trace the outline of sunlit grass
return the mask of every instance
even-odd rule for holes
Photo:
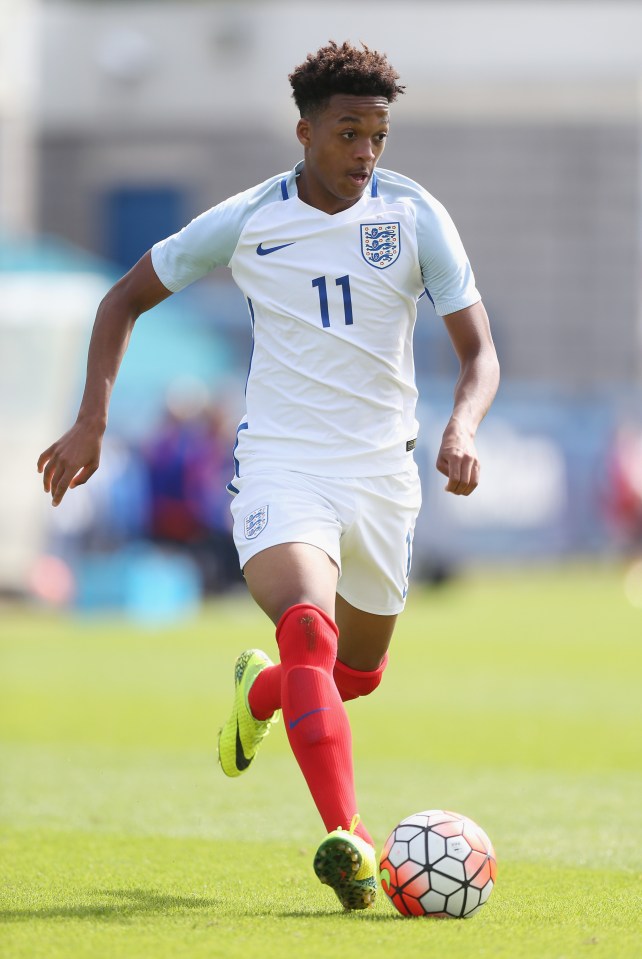
[[[331,891],[317,884],[310,863],[323,831],[280,726],[276,726],[250,774],[228,782],[215,765],[216,731],[229,706],[233,660],[241,649],[255,644],[276,652],[270,625],[250,603],[236,599],[209,605],[196,622],[154,633],[119,622],[95,622],[35,611],[3,610],[0,688],[3,882],[0,953],[8,959],[76,959],[80,957],[347,957],[354,955],[428,957],[597,957],[627,959],[639,956],[641,880],[639,844],[642,612],[627,603],[620,571],[580,569],[497,573],[456,582],[436,592],[416,588],[399,626],[385,679],[375,696],[350,704],[361,812],[380,845],[396,821],[422,808],[451,807],[478,820],[494,840],[499,862],[498,886],[481,914],[465,922],[403,921],[381,894],[374,911],[343,915]]]

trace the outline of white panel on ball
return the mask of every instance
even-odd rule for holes
[[[446,846],[444,838],[435,833],[430,832],[428,836],[428,854],[429,862],[433,864],[435,863],[445,855]]]
[[[440,872],[461,882],[463,882],[465,878],[465,871],[463,863],[445,856],[436,866],[436,867]]]
[[[465,860],[471,851],[471,847],[463,837],[456,836],[447,839],[446,844],[446,851],[448,856],[461,861]]]
[[[456,917],[461,916],[463,911],[465,890],[462,887],[448,898],[447,907],[447,911],[452,915]]]
[[[446,900],[444,896],[434,891],[431,891],[420,898],[421,904],[427,913],[438,912],[444,912]]]
[[[439,873],[432,871],[430,877],[430,881],[432,888],[436,891],[445,895],[449,895],[455,892],[460,886],[459,882]]]
[[[422,832],[409,842],[409,854],[411,859],[420,864],[426,865],[426,848],[425,833]]]

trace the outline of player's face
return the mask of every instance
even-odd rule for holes
[[[335,94],[330,99],[324,110],[311,118],[302,118],[297,125],[297,135],[304,148],[304,168],[298,180],[298,194],[303,201],[330,214],[349,208],[360,199],[369,183],[376,164],[383,151],[389,127],[388,101],[384,97]]]

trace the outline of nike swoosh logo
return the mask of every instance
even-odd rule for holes
[[[244,753],[240,736],[239,726],[237,721],[236,740],[236,766],[239,771],[243,771],[248,768],[251,763],[251,759],[247,759]]]
[[[303,714],[296,719],[289,722],[289,728],[293,729],[304,719],[312,715],[321,711],[328,711],[331,707],[319,707]]]
[[[291,242],[267,248],[264,248],[260,242],[256,249],[256,253],[260,256],[265,256],[294,244],[296,241]]]

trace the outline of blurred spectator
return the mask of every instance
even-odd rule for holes
[[[605,499],[606,518],[616,538],[619,547],[627,553],[635,553],[642,550],[642,428],[632,424],[623,424],[617,428],[608,454]]]
[[[145,536],[148,523],[149,497],[147,471],[138,450],[129,446],[125,441],[114,435],[106,437],[103,445],[100,470],[95,474],[93,483],[77,488],[75,497],[67,499],[64,510],[53,510],[49,519],[53,552],[73,561],[84,554],[113,552]]]
[[[143,452],[149,473],[150,503],[149,535],[156,543],[190,552],[199,564],[206,593],[220,592],[242,581],[238,560],[232,537],[229,496],[225,488],[231,474],[231,454],[233,440],[225,412],[220,406],[208,403],[207,398],[199,390],[173,389],[168,396],[166,412],[157,433],[147,444]]]

